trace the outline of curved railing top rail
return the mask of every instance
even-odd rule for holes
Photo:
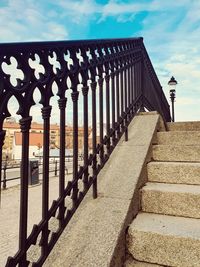
[[[122,43],[129,41],[127,42],[141,43],[142,40],[143,42],[143,37],[139,37],[135,38],[119,38],[115,39],[111,38],[105,39],[98,39],[78,40],[56,41],[48,41],[42,42],[44,41],[24,42],[2,43],[0,43],[0,49],[1,47],[0,53],[17,49],[29,51],[31,47],[32,48],[34,49],[49,48],[71,47],[78,47],[87,45],[100,44],[110,44],[124,42]],[[3,52],[2,49],[6,49]]]

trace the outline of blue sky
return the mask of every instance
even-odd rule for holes
[[[177,97],[175,105],[176,117],[177,120],[200,120],[200,9],[200,0],[169,0],[165,1],[161,0],[89,0],[44,0],[40,1],[30,0],[0,0],[0,42],[12,42],[52,40],[86,39],[107,38],[132,37],[142,36],[156,72],[168,99],[168,93],[169,89],[167,83],[171,76],[174,75],[178,82],[177,91]]]

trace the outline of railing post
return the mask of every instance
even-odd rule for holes
[[[141,60],[139,62],[139,88],[141,89],[139,89],[141,93],[141,99],[140,108],[140,112],[145,112],[144,105],[144,90],[143,85],[144,87],[143,78],[143,59],[141,54]]]
[[[6,177],[7,163],[7,157],[3,168],[3,188],[5,191],[6,187]]]
[[[120,119],[120,100],[119,85],[119,70],[117,65],[116,74],[116,98],[117,102],[116,100],[117,104],[116,102],[117,112],[117,122],[118,124],[117,137],[119,140],[120,134],[120,129],[119,125]]]
[[[127,105],[128,107],[127,103],[128,105],[127,101],[128,93],[128,89],[127,84],[128,86],[127,81],[127,61],[125,56],[124,69],[124,106],[125,104],[124,110],[126,115],[125,116],[125,126],[127,123]]]
[[[43,173],[42,194],[42,218],[45,223],[45,227],[43,228],[41,241],[40,244],[42,247],[42,257],[46,257],[48,253],[48,238],[49,234],[48,223],[47,217],[48,217],[49,197],[49,142],[50,136],[49,132],[50,128],[50,118],[52,106],[46,105],[41,109],[42,113],[42,117],[44,122],[44,126],[43,145]]]
[[[73,92],[71,94],[72,99],[73,103],[73,182],[74,182],[72,195],[73,207],[75,209],[77,205],[78,189],[78,175],[77,177],[78,171],[78,99],[79,93],[77,90],[77,85],[76,85],[72,88]]]
[[[82,90],[83,98],[83,102],[84,108],[83,106],[84,114],[84,149],[84,157],[83,155],[85,169],[84,172],[84,179],[83,177],[84,188],[85,192],[88,188],[88,153],[88,91],[89,89],[87,85],[87,81],[85,81],[85,85],[84,83]]]
[[[128,106],[129,102],[128,99],[129,95],[128,80],[128,72],[127,57],[125,57],[124,72],[124,82],[125,94],[124,98],[125,96],[125,103],[124,101],[125,107],[125,127],[124,125],[125,129],[125,140],[127,143],[128,139],[128,116],[129,118],[128,110],[129,104]]]
[[[128,140],[128,126],[125,126],[125,142],[129,141]]]
[[[93,159],[92,167],[93,169],[93,198],[97,198],[97,176],[96,178],[97,172],[97,167],[96,150],[96,89],[97,83],[94,79],[91,84],[92,96],[92,141]]]
[[[124,83],[123,74],[124,66],[123,68],[123,64],[121,61],[120,70],[120,87],[121,103],[121,129],[123,133],[124,121],[123,117],[124,111]]]
[[[107,153],[109,156],[110,152],[110,88],[109,84],[110,80],[110,76],[109,73],[106,73],[105,77],[106,85],[106,127],[107,143]]]
[[[24,252],[24,254],[20,261],[19,266],[20,267],[22,267],[27,266],[26,253],[27,232],[28,212],[28,178],[29,156],[29,133],[32,117],[28,116],[30,117],[24,118],[23,118],[19,121],[22,134],[22,151],[21,172],[21,176],[20,197],[20,214],[19,235],[19,249]]]
[[[100,164],[101,168],[103,167],[104,163],[104,118],[103,114],[105,113],[103,112],[104,106],[104,91],[103,86],[104,82],[103,71],[103,60],[100,60],[104,58],[103,57],[102,47],[101,45],[97,47],[97,49],[99,56],[97,67],[98,71],[98,77],[99,95],[99,136],[100,152],[99,150]]]
[[[104,148],[103,139],[104,135],[103,118],[103,104],[104,106],[103,99],[103,82],[102,71],[99,75],[99,81],[98,79],[99,89],[99,127],[100,131],[99,129],[100,141],[99,139],[101,147],[100,148],[100,165],[103,166],[104,162]]]
[[[112,145],[114,148],[116,141],[116,132],[115,128],[116,124],[116,105],[116,74],[115,63],[114,58],[111,57],[110,64],[110,68],[111,86],[111,93],[112,111],[112,141]],[[112,45],[110,49],[111,54],[114,54],[114,49]]]
[[[65,142],[66,144],[65,137],[65,123],[66,117],[65,119],[66,108],[67,98],[64,97],[65,93],[65,90],[63,90],[60,96],[61,97],[58,101],[58,105],[60,110],[60,146],[59,157],[60,155],[59,162],[59,196],[60,198],[63,197],[64,190],[65,186]],[[65,211],[64,200],[61,205],[60,204],[59,215],[60,227],[64,226],[63,225],[64,219],[64,213]],[[57,174],[57,160],[56,162],[56,176]]]
[[[55,160],[55,176],[57,176],[57,160]]]
[[[111,71],[111,90],[112,106],[112,131],[113,129],[112,138],[112,143],[113,147],[114,147],[116,140],[115,124],[115,108],[116,110],[115,105],[115,75],[114,68],[112,68]]]
[[[1,190],[2,184],[1,186],[2,178],[2,174],[1,170],[2,166],[2,150],[4,143],[5,136],[6,132],[5,130],[1,130],[0,133],[0,206],[1,204]]]

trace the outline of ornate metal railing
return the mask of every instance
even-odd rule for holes
[[[41,266],[81,202],[91,185],[93,186],[93,197],[97,198],[97,175],[108,159],[113,149],[124,132],[126,140],[128,138],[127,129],[128,125],[136,113],[145,107],[149,110],[157,110],[166,121],[170,121],[170,113],[168,104],[143,43],[143,38],[132,38],[130,39],[119,39],[76,41],[44,42],[5,44],[0,44],[0,166],[2,159],[2,148],[6,133],[3,129],[4,120],[11,115],[8,109],[8,103],[11,97],[15,97],[20,107],[16,113],[22,117],[19,122],[22,134],[22,155],[20,195],[19,251],[13,256],[8,258],[6,266],[28,266],[30,262],[27,257],[27,253],[31,246],[39,242],[41,253],[36,262],[31,266]],[[40,103],[42,104],[41,112],[44,126],[43,149],[42,212],[41,221],[33,225],[31,235],[27,235],[28,193],[29,135],[31,124],[30,108],[34,105],[33,94],[36,89],[40,91],[41,97]],[[60,128],[59,196],[49,208],[49,153],[50,135],[49,137],[51,109],[50,101],[53,96],[52,87],[54,82],[58,86],[58,105],[60,112],[59,118]],[[68,111],[66,94],[70,89],[73,106],[73,180],[65,185],[65,133],[66,115]],[[78,169],[78,106],[80,93],[82,94],[83,108],[84,146],[83,166]],[[88,144],[89,115],[92,117],[92,153],[89,153]],[[54,216],[59,222],[58,230],[52,233],[49,229],[49,221]],[[14,80],[12,72],[21,70],[22,75]],[[65,198],[70,196],[72,201],[71,209],[65,203]],[[90,96],[92,113],[88,114]],[[9,71],[5,68],[12,65],[13,70]],[[78,185],[83,182],[82,190]],[[35,65],[30,63],[38,61]]]

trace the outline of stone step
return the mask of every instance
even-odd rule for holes
[[[174,183],[181,184],[200,184],[200,163],[196,162],[195,163],[191,162],[149,162],[147,166],[148,177],[148,181],[152,182],[171,183],[176,184]]]
[[[157,140],[158,144],[175,145],[200,145],[200,131],[170,131],[166,132],[158,132],[157,135]]]
[[[141,190],[142,194],[141,203],[143,211],[161,214],[165,214],[179,216],[189,217],[196,218],[200,218],[200,185],[190,185],[176,184],[154,183],[148,182]]]
[[[200,266],[200,220],[198,219],[179,217],[155,214],[147,213],[140,213],[132,223],[129,228],[127,236],[127,245],[129,253],[137,260],[157,264],[169,266],[179,266],[183,267]]]
[[[153,155],[153,160],[158,161],[168,161],[191,162],[189,161],[196,162],[200,162],[200,146],[195,145],[184,145],[180,146],[166,145],[153,145],[153,150],[152,157]]]
[[[174,122],[167,123],[167,127],[169,131],[200,131],[200,122],[198,121],[191,121],[187,122],[176,122],[172,123]]]
[[[129,259],[125,262],[124,267],[163,267],[163,265],[161,265],[149,263],[138,261],[132,258],[130,259]]]

